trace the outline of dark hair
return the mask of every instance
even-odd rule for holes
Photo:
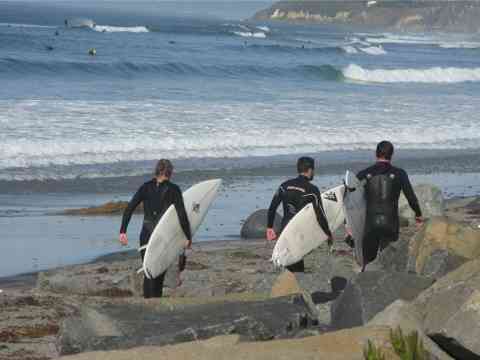
[[[377,145],[376,154],[377,158],[383,158],[390,161],[394,153],[394,147],[392,143],[388,141],[382,141]]]
[[[155,168],[155,176],[165,176],[169,178],[170,178],[173,172],[173,166],[170,160],[166,159],[162,159],[157,162],[157,164]]]
[[[310,169],[314,169],[315,165],[314,164],[315,162],[313,158],[309,157],[300,157],[297,161],[297,170],[299,174],[305,173],[306,172]]]

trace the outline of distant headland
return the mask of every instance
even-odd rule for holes
[[[354,1],[350,0],[320,1],[287,0],[274,3],[270,8],[259,11],[253,17],[257,20],[281,20],[295,22],[308,22],[328,24],[338,24],[368,26],[410,31],[436,31],[480,32],[480,2],[474,1],[462,1],[448,0],[444,1],[418,0],[374,0]]]

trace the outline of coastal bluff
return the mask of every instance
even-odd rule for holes
[[[480,2],[472,1],[438,1],[416,0],[398,0],[388,1],[384,0],[370,1],[300,1],[288,0],[274,3],[271,7],[260,11],[254,15],[254,19],[259,21],[272,20],[279,20],[295,22],[308,22],[324,24],[337,24],[383,28],[404,31],[431,31],[478,32],[480,28]]]

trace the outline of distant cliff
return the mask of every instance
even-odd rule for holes
[[[372,26],[401,30],[410,30],[414,31],[433,30],[470,32],[480,32],[480,1],[463,1],[447,0],[443,1],[421,0],[350,0],[324,1],[320,0],[314,1],[290,0],[276,2],[270,8],[260,11],[253,17],[257,20],[278,20],[341,24]]]

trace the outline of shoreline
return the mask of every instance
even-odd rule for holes
[[[133,183],[141,183],[150,179],[150,172],[155,160],[138,162],[121,162],[110,167],[111,175],[93,176],[75,176],[71,178],[50,178],[46,175],[41,179],[28,179],[21,176],[15,180],[0,179],[0,195],[17,194],[78,194],[89,193],[102,194],[131,192]],[[205,178],[222,177],[229,183],[243,177],[263,177],[290,176],[294,171],[293,165],[299,154],[293,155],[279,155],[226,158],[173,159],[177,169],[175,177],[180,184],[188,184],[200,181]],[[474,149],[411,149],[399,147],[395,159],[395,164],[408,170],[410,174],[422,174],[447,172],[476,172],[480,167],[480,148]],[[372,146],[372,150],[337,150],[314,152],[307,152],[318,162],[321,175],[330,176],[342,174],[348,169],[356,171],[368,166],[374,161],[374,152]],[[103,165],[77,166],[82,174],[95,173],[95,168]],[[131,175],[126,175],[120,171],[126,166],[136,168]],[[463,159],[462,163],[457,162],[459,157]],[[69,168],[64,165],[58,168]],[[32,168],[32,172],[40,169]]]
[[[33,272],[29,272],[0,277],[0,290],[7,290],[11,289],[24,291],[33,289],[36,285],[39,274],[46,272],[59,271],[66,268],[85,265],[95,265],[101,263],[112,263],[132,259],[138,259],[139,255],[137,250],[125,250],[113,252],[98,256],[89,261],[76,263],[69,265],[40,270]],[[192,245],[192,251],[200,250],[205,251],[225,250],[239,248],[247,248],[266,243],[266,240],[260,239],[242,239],[240,240],[210,240],[194,243]]]
[[[66,268],[85,265],[94,265],[100,263],[111,263],[128,259],[138,259],[138,251],[134,249],[123,250],[110,252],[103,255],[99,255],[88,261],[30,272],[16,274],[0,277],[0,289],[6,289],[10,287],[19,287],[26,289],[34,287],[39,274],[43,272],[56,271]],[[224,250],[238,248],[247,248],[260,245],[272,246],[264,239],[240,239],[208,240],[193,242],[191,251],[207,251]],[[475,220],[477,211],[480,212],[476,207],[469,210],[473,214],[463,211],[459,214],[455,214],[458,209],[464,209],[469,207],[469,205],[474,204],[479,197],[477,196],[467,196],[465,197],[458,196],[445,199],[446,214],[457,221],[466,221],[470,223]]]

